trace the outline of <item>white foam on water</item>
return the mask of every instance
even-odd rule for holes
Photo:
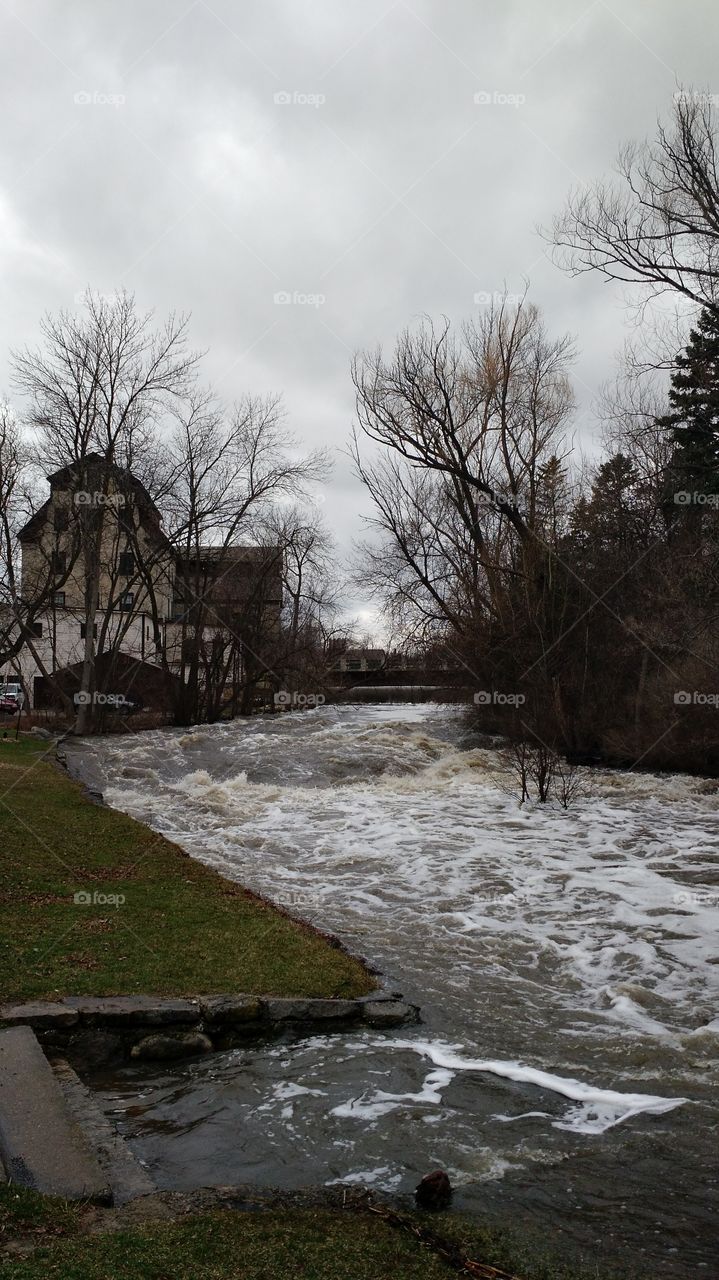
[[[386,1190],[391,1190],[397,1187],[403,1181],[403,1172],[392,1173],[390,1166],[381,1166],[373,1169],[351,1172],[339,1178],[330,1179],[325,1182],[326,1186],[341,1184],[377,1185]]]
[[[420,1092],[395,1094],[379,1090],[349,1100],[333,1108],[331,1114],[340,1117],[359,1119],[365,1121],[377,1119],[408,1104],[417,1105],[423,1104],[434,1105],[442,1103],[442,1091],[453,1080],[454,1072],[440,1069],[428,1074]]]
[[[610,1001],[611,1009],[608,1013],[609,1018],[616,1017],[617,1021],[625,1025],[629,1024],[642,1033],[659,1038],[663,1038],[672,1043],[679,1043],[679,1038],[662,1022],[646,1014],[634,999],[630,995],[608,989],[607,994]]]
[[[91,748],[107,801],[163,832],[193,856],[342,938],[350,950],[367,957],[422,1007],[424,1025],[391,1032],[355,1029],[347,1039],[325,1034],[257,1049],[249,1073],[246,1048],[226,1057],[225,1102],[218,1112],[213,1064],[199,1060],[179,1093],[174,1085],[143,1102],[143,1116],[125,1123],[148,1135],[172,1156],[175,1113],[187,1118],[188,1159],[203,1149],[232,1182],[245,1152],[243,1117],[259,1145],[261,1163],[274,1148],[283,1167],[299,1158],[322,1178],[409,1190],[408,1171],[442,1166],[458,1188],[525,1172],[507,1188],[507,1204],[524,1205],[540,1184],[531,1166],[558,1166],[547,1186],[549,1222],[565,1230],[567,1192],[580,1212],[613,1235],[612,1212],[622,1203],[622,1228],[661,1252],[667,1239],[706,1229],[695,1180],[714,1158],[719,1030],[719,794],[715,783],[691,777],[583,769],[583,792],[567,812],[555,805],[519,804],[513,781],[497,752],[462,740],[461,710],[423,706],[327,707],[311,713],[233,722],[186,733],[160,731],[94,741]]]
[[[426,1009],[447,1014],[442,1036],[462,1028],[464,1060],[519,1066],[525,1047],[560,1071],[550,1079],[581,1079],[586,1069],[626,1085],[626,1094],[571,1099],[579,1110],[554,1121],[598,1133],[632,1114],[633,1098],[641,1111],[678,1106],[678,1101],[633,1092],[638,1078],[666,1079],[678,1095],[705,1078],[717,1046],[712,1024],[719,999],[719,894],[712,890],[719,863],[719,809],[716,795],[699,778],[584,770],[584,793],[570,809],[519,803],[498,753],[485,748],[458,750],[460,711],[424,704],[418,706],[328,707],[309,713],[208,727],[188,735],[162,731],[92,744],[106,777],[106,800],[167,834],[200,860],[342,937],[346,944],[417,987],[413,997]],[[403,1102],[369,1094],[353,1105],[372,1109],[375,1119]],[[408,1096],[404,1104],[435,1108]]]
[[[458,1071],[482,1073],[486,1072],[519,1083],[532,1085],[560,1095],[581,1104],[568,1110],[563,1117],[553,1120],[553,1127],[589,1134],[599,1134],[640,1113],[663,1114],[689,1101],[687,1098],[670,1098],[598,1088],[573,1079],[563,1077],[515,1062],[464,1058],[456,1052],[456,1046],[427,1041],[395,1039],[390,1042],[395,1049],[412,1051],[428,1058],[438,1067],[450,1071],[450,1078]],[[532,1112],[523,1114],[540,1115],[544,1113]]]
[[[115,774],[105,792],[109,801],[165,830],[196,855],[283,903],[283,890],[299,887],[315,896],[317,913],[328,927],[365,936],[369,927],[383,949],[383,916],[395,935],[422,930],[427,946],[458,940],[451,968],[459,976],[488,963],[513,964],[521,982],[541,958],[552,964],[552,997],[591,1007],[609,1020],[649,1036],[668,1038],[692,1030],[692,1022],[719,992],[719,967],[706,965],[716,955],[718,911],[701,900],[684,902],[686,868],[715,864],[719,833],[715,800],[691,793],[691,781],[597,774],[596,793],[568,812],[541,806],[522,808],[498,786],[498,765],[490,751],[463,752],[387,717],[398,709],[381,708],[382,743],[373,742],[380,759],[401,755],[405,773],[323,788],[251,782],[245,769],[220,778],[198,768],[157,787]],[[331,724],[315,730],[307,746],[331,735],[338,755],[361,766],[368,728],[364,719],[359,726]],[[673,1027],[620,992],[628,978],[666,1002]],[[274,759],[299,747],[295,738],[266,734],[265,755]]]
[[[304,1086],[292,1081],[278,1083],[274,1090],[274,1097],[281,1100],[286,1100],[304,1096],[320,1097],[325,1096],[325,1091]]]

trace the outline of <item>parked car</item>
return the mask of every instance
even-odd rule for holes
[[[22,686],[16,682],[7,682],[0,685],[0,711],[4,711],[16,715],[23,705],[24,697]]]

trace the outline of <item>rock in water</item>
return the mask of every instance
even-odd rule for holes
[[[208,1053],[213,1049],[212,1041],[204,1034],[197,1032],[189,1032],[178,1036],[159,1034],[153,1034],[144,1038],[131,1048],[131,1057],[148,1060],[167,1060]]]
[[[448,1176],[443,1170],[436,1170],[422,1178],[415,1191],[416,1200],[418,1207],[430,1210],[441,1210],[447,1208],[450,1202],[452,1194],[452,1187]]]

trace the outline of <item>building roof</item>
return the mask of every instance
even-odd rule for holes
[[[381,660],[385,658],[385,650],[380,648],[354,648],[345,650],[340,656],[342,658],[348,658],[355,659],[360,658]]]
[[[279,563],[281,556],[281,547],[266,545],[201,545],[189,551],[178,551],[178,558],[190,565],[198,561],[202,562],[215,561],[258,563],[271,559],[274,553],[277,557]]]
[[[20,530],[18,534],[19,542],[34,541],[44,527],[53,500],[49,499],[43,503]]]
[[[85,468],[90,484],[93,473],[99,477],[105,473],[122,479],[123,484],[129,488],[138,500],[138,507],[152,526],[158,537],[166,541],[166,536],[162,530],[160,512],[144,485],[128,470],[106,461],[101,454],[95,452],[87,454],[82,460],[74,460],[46,477],[51,486],[51,490],[62,490],[69,487],[81,467]],[[20,530],[18,536],[20,542],[32,542],[38,537],[46,523],[53,502],[52,491],[50,498],[46,500]]]
[[[91,474],[94,472],[121,478],[159,515],[158,509],[144,485],[128,468],[124,468],[113,462],[108,462],[104,456],[97,452],[90,452],[81,459],[72,460],[54,472],[46,476],[52,488],[63,488],[68,486],[82,467]]]
[[[172,690],[181,684],[180,675],[120,650],[97,653],[95,660],[95,676],[101,686],[109,681],[113,692],[123,694],[130,699],[134,698],[144,704],[162,707],[170,706]],[[70,696],[82,688],[83,662],[79,661],[54,671],[52,679]],[[56,703],[57,697],[52,685],[45,677],[36,676],[35,687],[42,706]]]

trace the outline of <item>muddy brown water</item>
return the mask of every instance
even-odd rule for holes
[[[162,1188],[249,1182],[290,1187],[344,1180],[402,1196],[432,1167],[448,1168],[462,1209],[536,1227],[555,1244],[619,1264],[630,1274],[719,1276],[717,1241],[719,1118],[715,1076],[719,1060],[719,812],[715,783],[697,778],[586,770],[581,794],[572,808],[520,806],[497,749],[468,730],[465,711],[426,705],[336,707],[224,725],[114,737],[71,747],[72,767],[113,804],[161,831],[196,857],[327,929],[386,973],[423,1009],[423,1024],[407,1030],[300,1036],[161,1068],[130,1066],[92,1081],[106,1109]]]

